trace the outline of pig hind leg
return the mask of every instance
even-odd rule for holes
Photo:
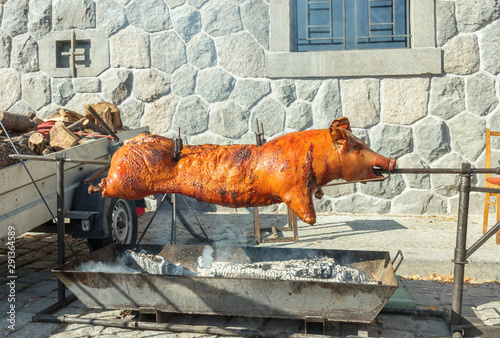
[[[286,195],[282,199],[292,210],[301,220],[311,225],[316,223],[316,214],[313,203],[312,195],[312,191],[305,189],[300,190],[298,189],[293,189]]]

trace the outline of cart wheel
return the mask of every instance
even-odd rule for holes
[[[91,249],[93,251],[112,243],[119,244],[135,244],[137,237],[137,230],[138,226],[137,217],[137,213],[135,201],[131,201],[122,199],[108,199],[105,203],[103,213],[106,217],[107,224],[110,228],[110,236],[106,238],[101,238],[95,239],[89,238],[88,242]]]

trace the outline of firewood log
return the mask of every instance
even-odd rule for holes
[[[44,135],[38,132],[35,132],[29,137],[28,142],[28,146],[36,155],[40,155],[43,153],[44,147]]]
[[[108,107],[103,111],[102,116],[103,120],[110,128],[113,132],[116,132],[116,129],[113,122],[113,116],[109,107]]]
[[[63,119],[64,121],[75,122],[83,118],[85,118],[86,117],[73,111],[68,109],[62,108],[59,111],[59,115],[64,118],[68,118],[67,119]]]
[[[103,135],[107,135],[108,134],[104,128],[102,128],[91,121],[87,119],[83,122],[83,127],[86,131],[90,129],[92,131],[88,133],[96,132]]]
[[[52,128],[50,132],[50,145],[57,151],[69,148],[77,144],[80,138],[72,132],[61,122],[57,122]]]
[[[67,126],[70,131],[75,132],[84,129],[83,122],[86,120],[88,120],[84,117],[82,118],[68,126]]]
[[[105,120],[109,127],[114,131],[123,127],[120,115],[120,111],[117,106],[111,103],[107,102],[101,102],[97,104],[90,104],[91,107],[104,119],[103,113],[109,108],[111,115],[111,123]],[[96,123],[95,119],[91,113],[87,111],[87,118],[92,122]]]
[[[37,127],[37,123],[30,120],[29,116],[1,111],[0,112],[0,121],[4,126],[7,131],[18,131],[23,132],[28,131]]]

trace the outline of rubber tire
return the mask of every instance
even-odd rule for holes
[[[106,238],[89,238],[87,241],[92,252],[112,243],[117,244],[135,244],[137,240],[137,236],[138,226],[136,205],[135,201],[120,199],[111,199],[107,198],[104,205],[103,215],[106,215],[106,223],[104,226],[110,227],[110,236]]]

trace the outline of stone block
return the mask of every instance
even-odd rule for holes
[[[376,152],[381,154],[387,157],[396,158],[411,152],[413,148],[412,128],[402,126],[385,124],[379,124],[370,130],[371,148]]]
[[[0,68],[0,77],[3,81],[0,81],[0,110],[6,110],[13,105],[16,101],[20,99],[21,95],[21,77],[19,73],[9,68]]]
[[[28,32],[28,18],[29,0],[17,0],[15,1],[8,1],[3,7],[3,13],[2,28],[12,37]]]
[[[119,104],[131,95],[133,80],[133,75],[132,71],[124,69],[117,69],[113,68],[104,73],[101,77],[102,85],[102,94],[105,100],[114,104]]]
[[[173,130],[177,130],[179,126],[182,134],[192,135],[204,132],[208,128],[209,112],[209,106],[198,96],[194,95],[186,98],[182,98],[179,102],[177,106],[172,125]]]
[[[166,95],[152,102],[145,105],[145,110],[144,114],[141,119],[140,126],[150,126],[150,132],[158,134],[163,133],[169,130],[171,126],[173,117],[179,100],[176,96],[172,95]]]
[[[87,77],[83,78],[74,78],[73,81],[73,88],[75,92],[80,93],[97,93],[101,91],[101,82],[99,78]]]
[[[215,48],[215,44],[212,38],[204,33],[199,33],[190,39],[190,40],[186,47],[187,51],[187,60],[193,65],[200,69],[202,69],[215,66],[217,63],[217,53]]]
[[[339,84],[338,80],[331,79],[333,80],[325,80],[320,86],[312,104],[313,118],[313,127],[319,129],[328,128],[334,119],[342,117],[342,108]]]
[[[270,22],[269,11],[269,6],[264,0],[251,0],[243,2],[240,6],[242,22],[245,28],[265,50],[269,50],[269,26]]]
[[[36,116],[41,119],[45,119],[49,118],[57,113],[61,107],[61,106],[54,103],[51,103],[41,108],[40,110],[36,111]]]
[[[19,100],[14,105],[10,107],[8,111],[12,113],[21,114],[25,115],[36,114],[36,110],[29,106],[25,101]]]
[[[416,123],[414,128],[416,153],[428,162],[432,162],[450,151],[450,134],[447,125],[442,121],[436,118],[430,116]]]
[[[85,116],[86,114],[85,106],[89,104],[96,104],[100,102],[104,101],[102,97],[96,93],[76,93],[65,106],[66,109],[72,110],[80,114]]]
[[[201,31],[201,19],[200,12],[192,7],[185,5],[187,6],[182,6],[172,9],[171,13],[172,23],[175,30],[179,35],[182,40],[186,43],[190,41],[192,37]]]
[[[12,47],[12,40],[10,36],[2,29],[0,29],[0,68],[9,68],[10,64],[10,55]]]
[[[166,4],[161,0],[133,0],[126,6],[126,13],[129,23],[147,32],[158,32],[173,28],[172,25],[168,8]]]
[[[209,125],[209,129],[213,132],[228,138],[237,139],[239,138],[248,131],[249,112],[234,102],[232,101],[226,101],[222,102],[218,102],[213,104],[211,108]]]
[[[430,98],[430,114],[438,116],[444,119],[449,119],[455,116],[464,110],[465,110],[465,84],[462,77],[452,76],[447,76],[443,77],[435,77],[431,79]]]
[[[468,1],[470,0],[456,0],[456,12],[457,24],[459,32],[473,32],[481,28],[500,17],[500,5],[498,1],[494,0]]]
[[[477,36],[474,34],[462,34],[464,35],[459,35],[448,41],[443,47],[444,56],[443,57],[443,63],[444,71],[447,73],[462,75],[472,74],[479,70],[480,62],[479,48]]]
[[[406,185],[402,175],[393,175],[385,180],[377,182],[369,182],[366,184],[361,184],[360,189],[364,194],[387,199],[391,199],[402,193],[405,189]]]
[[[482,31],[482,35],[480,41],[481,59],[484,66],[484,69],[488,71],[493,74],[498,74],[500,71],[500,54],[499,50],[500,40],[500,20],[497,20],[487,27]]]
[[[449,197],[455,195],[458,191],[459,175],[448,175],[445,174],[441,175],[431,175],[431,179],[433,190],[439,194]],[[432,165],[433,168],[462,168],[462,163],[467,162],[464,158],[456,153],[452,152],[436,160]]]
[[[36,40],[28,33],[19,35],[12,39],[11,62],[11,67],[17,71],[21,73],[25,73],[34,72],[39,70],[39,65],[38,46]]]
[[[151,60],[152,66],[171,74],[182,65],[186,63],[187,59],[186,54],[186,48],[184,44],[180,39],[175,32],[171,31],[159,33],[151,36]]]
[[[133,26],[128,26],[128,27],[120,31],[109,39],[110,47],[111,65],[114,67],[141,68],[149,68],[151,64],[150,57],[150,44],[149,35],[140,29]]]
[[[451,38],[457,34],[457,26],[455,16],[455,5],[454,1],[437,1],[436,6],[436,19],[437,41],[437,46],[442,46]]]
[[[189,137],[189,141],[188,143],[193,145],[210,144],[225,145],[234,144],[234,140],[227,138],[209,131],[202,134],[195,135],[191,137]],[[212,205],[213,209],[213,210],[217,210],[215,205]],[[202,202],[197,202],[200,203]]]
[[[382,109],[382,118],[385,123],[400,124],[409,125],[427,115],[429,82],[429,78],[387,78],[383,80]]]
[[[222,36],[241,31],[243,27],[241,20],[239,6],[232,1],[228,0],[220,0],[216,1],[210,1],[200,9],[202,25],[204,30],[208,34],[214,37]]]
[[[464,157],[471,162],[475,162],[476,160],[485,148],[485,136],[486,122],[482,119],[471,113],[464,112],[449,121],[448,125],[450,129],[452,149]]]
[[[270,83],[264,80],[244,79],[238,79],[231,94],[229,98],[233,100],[242,106],[248,109],[265,96],[270,93],[271,89]]]
[[[186,3],[194,7],[199,9],[200,8],[209,0],[186,0]],[[183,0],[167,0],[167,2],[170,1],[175,1],[173,2],[180,1],[185,1]]]
[[[185,0],[166,0],[167,5],[172,9],[182,5],[185,3]]]
[[[445,214],[447,210],[447,205],[444,199],[433,194],[428,191],[418,190],[410,190],[393,199],[391,213],[401,215],[415,215],[434,214],[432,215],[441,214]],[[436,206],[430,207],[432,204],[436,204]],[[428,210],[433,212],[428,213]]]
[[[267,97],[262,100],[253,108],[250,121],[252,121],[251,126],[251,132],[257,132],[256,125],[252,122],[258,119],[260,125],[262,122],[265,132],[265,136],[272,136],[283,131],[285,123],[285,110],[274,98]]]
[[[353,184],[341,184],[343,185],[339,185],[322,187],[322,189],[325,195],[332,198],[337,198],[343,196],[351,195],[351,194],[355,193],[355,185]]]
[[[121,29],[127,22],[124,7],[112,0],[102,0],[97,3],[97,11],[96,20],[97,28],[107,36],[111,36]]]
[[[341,92],[341,96],[344,116],[348,118],[352,127],[364,128],[372,126],[378,123],[380,119],[380,81],[377,79],[355,79],[351,80],[340,80]]]
[[[52,0],[38,0],[36,1],[32,1],[29,3],[28,22],[28,28],[30,32],[36,40],[40,40],[40,39],[51,31]]]
[[[277,80],[271,81],[271,87],[273,95],[280,103],[286,107],[290,106],[291,103],[295,101],[296,97],[296,93],[295,84],[293,80],[287,79]]]
[[[480,116],[488,115],[491,112],[498,106],[499,102],[496,96],[495,82],[494,78],[484,73],[478,73],[466,78],[467,107],[468,110]]]
[[[295,81],[297,96],[303,100],[311,102],[315,97],[322,82],[323,81],[317,80],[297,80]]]
[[[234,87],[235,81],[234,77],[224,70],[215,66],[214,68],[210,68],[199,71],[197,81],[196,92],[208,102],[212,103],[213,102],[222,101],[227,99],[231,93]]]
[[[52,0],[52,26],[53,30],[68,30],[74,28],[81,29],[92,28],[96,28],[95,4],[93,0],[75,0],[71,1],[63,0]]]
[[[310,103],[303,101],[295,101],[289,108],[287,112],[286,125],[287,128],[298,130],[304,130],[312,126],[313,122],[312,108]]]
[[[141,119],[144,112],[144,103],[132,97],[130,97],[122,102],[118,107],[120,110],[120,117],[124,126],[131,128],[138,128],[141,124]]]
[[[217,54],[219,65],[229,71],[238,76],[245,77],[260,77],[264,75],[264,51],[260,45],[246,32],[240,32],[242,33],[233,34],[221,37],[215,39],[215,43],[217,50]]]
[[[51,80],[52,96],[52,102],[59,105],[63,106],[72,98],[75,93],[71,79],[67,78],[54,78]],[[24,86],[22,90],[24,91]]]
[[[158,71],[154,69],[140,70],[134,71],[133,89],[133,93],[136,98],[143,101],[150,102],[163,95],[168,93],[170,90],[171,79],[171,75]]]
[[[390,211],[391,203],[390,201],[369,196],[355,194],[347,197],[336,200],[334,206],[335,212],[342,213],[355,213],[378,214],[385,214]]]
[[[187,96],[191,95],[195,93],[196,83],[197,76],[198,72],[192,65],[188,64],[184,64],[174,72],[172,76],[172,80],[171,89],[173,94],[180,96]]]

